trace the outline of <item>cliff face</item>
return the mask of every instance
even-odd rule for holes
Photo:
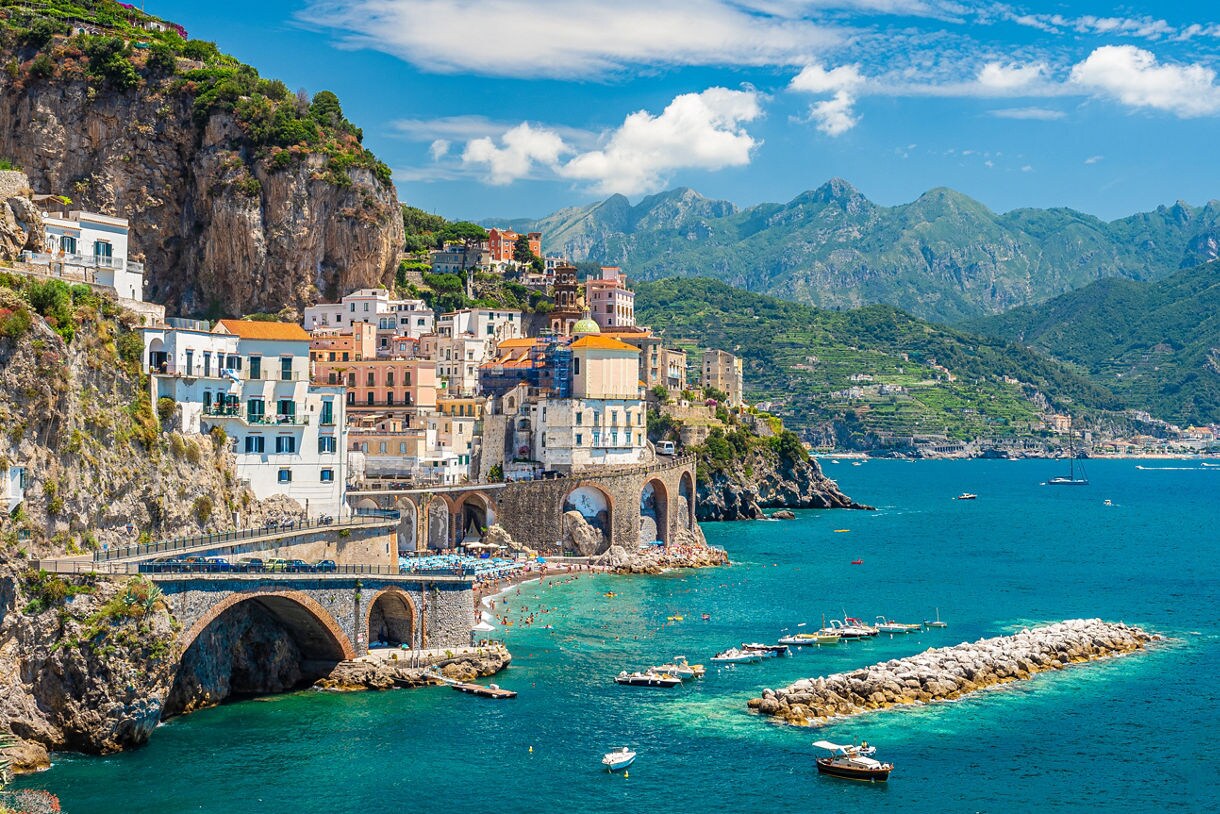
[[[191,84],[149,77],[141,87],[123,91],[69,74],[40,78],[19,72],[17,77],[0,72],[0,155],[23,167],[36,191],[70,196],[73,207],[129,218],[131,226],[131,257],[146,262],[145,299],[166,304],[170,312],[237,314],[297,307],[356,288],[385,285],[391,280],[404,234],[394,186],[363,167],[338,168],[329,157],[299,149],[290,161],[273,162],[251,142],[232,114],[220,108],[202,117],[196,112]]]
[[[786,508],[799,509],[854,508],[869,508],[854,501],[840,491],[838,485],[824,475],[815,459],[799,460],[784,457],[765,446],[752,449],[744,458],[736,459],[728,469],[708,472],[706,480],[701,477],[697,487],[696,516],[701,521],[756,519],[764,516],[763,509]]]

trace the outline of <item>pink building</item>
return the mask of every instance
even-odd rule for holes
[[[603,330],[615,328],[635,326],[634,305],[634,292],[627,288],[627,278],[618,267],[601,267],[601,277],[589,279],[585,283],[585,301],[591,317]]]

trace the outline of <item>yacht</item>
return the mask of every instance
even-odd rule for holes
[[[848,779],[872,782],[886,781],[894,766],[890,763],[883,763],[870,756],[875,753],[875,747],[868,747],[866,743],[860,746],[836,744],[825,740],[813,743],[815,747],[826,750],[829,755],[816,758],[817,771],[821,773]]]
[[[957,500],[976,500],[978,496],[977,494],[966,492],[964,492],[955,498]]]
[[[873,626],[880,632],[885,633],[909,633],[918,631],[922,629],[922,624],[914,624],[902,623],[887,619],[885,616],[878,615]]]
[[[702,678],[706,672],[702,664],[693,665],[689,664],[685,656],[675,656],[670,663],[649,668],[648,673],[666,674],[684,679]]]
[[[793,646],[817,646],[838,644],[841,638],[837,633],[820,631],[813,633],[800,633],[779,638],[778,643],[782,645]]]
[[[854,617],[845,617],[843,621],[845,631],[848,629],[860,632],[861,637],[868,637],[877,636],[880,632],[878,628],[869,625],[862,620]]]
[[[1076,469],[1076,454],[1074,448],[1074,433],[1069,423],[1068,439],[1069,443],[1069,472],[1067,476],[1053,476],[1046,481],[1046,485],[1075,485],[1079,486],[1090,485],[1082,463],[1080,467],[1080,474],[1077,478]]]
[[[719,664],[756,663],[761,661],[762,657],[759,653],[745,651],[735,648],[730,648],[712,657],[711,662]]]
[[[609,772],[613,772],[626,769],[633,763],[636,758],[636,752],[630,750],[629,747],[624,746],[608,753],[603,757],[602,762]]]
[[[623,671],[614,678],[615,682],[622,685],[665,688],[671,688],[682,684],[682,679],[671,675],[661,673],[641,672],[637,671],[630,673]]]
[[[947,628],[947,623],[940,620],[939,615],[939,608],[936,608],[936,613],[935,620],[931,621],[925,620],[923,623],[924,627],[931,628]]]
[[[783,643],[772,645],[757,643],[742,643],[740,650],[749,653],[757,653],[763,658],[770,658],[789,655],[790,649],[788,645]]]

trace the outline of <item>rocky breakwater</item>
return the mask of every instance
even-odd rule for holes
[[[995,685],[1032,678],[1037,673],[1145,649],[1147,643],[1161,638],[1136,627],[1094,619],[1080,619],[1024,630],[1014,635],[984,639],[947,648],[932,649],[908,658],[892,660],[855,671],[799,681],[779,690],[764,689],[762,697],[749,700],[750,708],[797,726],[820,725],[835,717],[845,717],[881,709],[955,699]]]
[[[651,546],[629,549],[622,546],[612,546],[602,554],[591,560],[592,564],[606,568],[614,573],[627,574],[657,574],[675,568],[696,568],[711,567],[730,564],[726,551],[708,545],[697,525],[695,531],[679,530],[673,542],[664,546]]]
[[[401,687],[417,687],[436,683],[436,673],[457,681],[469,681],[493,675],[508,667],[511,661],[511,653],[501,645],[491,644],[466,653],[422,662],[407,651],[381,653],[339,663],[329,675],[317,681],[314,687],[336,691],[380,690]]]

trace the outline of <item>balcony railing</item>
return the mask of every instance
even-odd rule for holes
[[[144,268],[142,263],[127,260],[123,258],[87,255],[75,253],[69,254],[56,254],[26,251],[22,253],[22,259],[27,263],[42,265],[58,264],[89,269],[99,269],[126,270],[132,273],[143,274]]]
[[[292,414],[278,414],[256,413],[252,414],[238,406],[218,405],[214,404],[204,408],[203,413],[204,417],[216,417],[237,418],[250,425],[306,426],[310,423],[308,415]]]

